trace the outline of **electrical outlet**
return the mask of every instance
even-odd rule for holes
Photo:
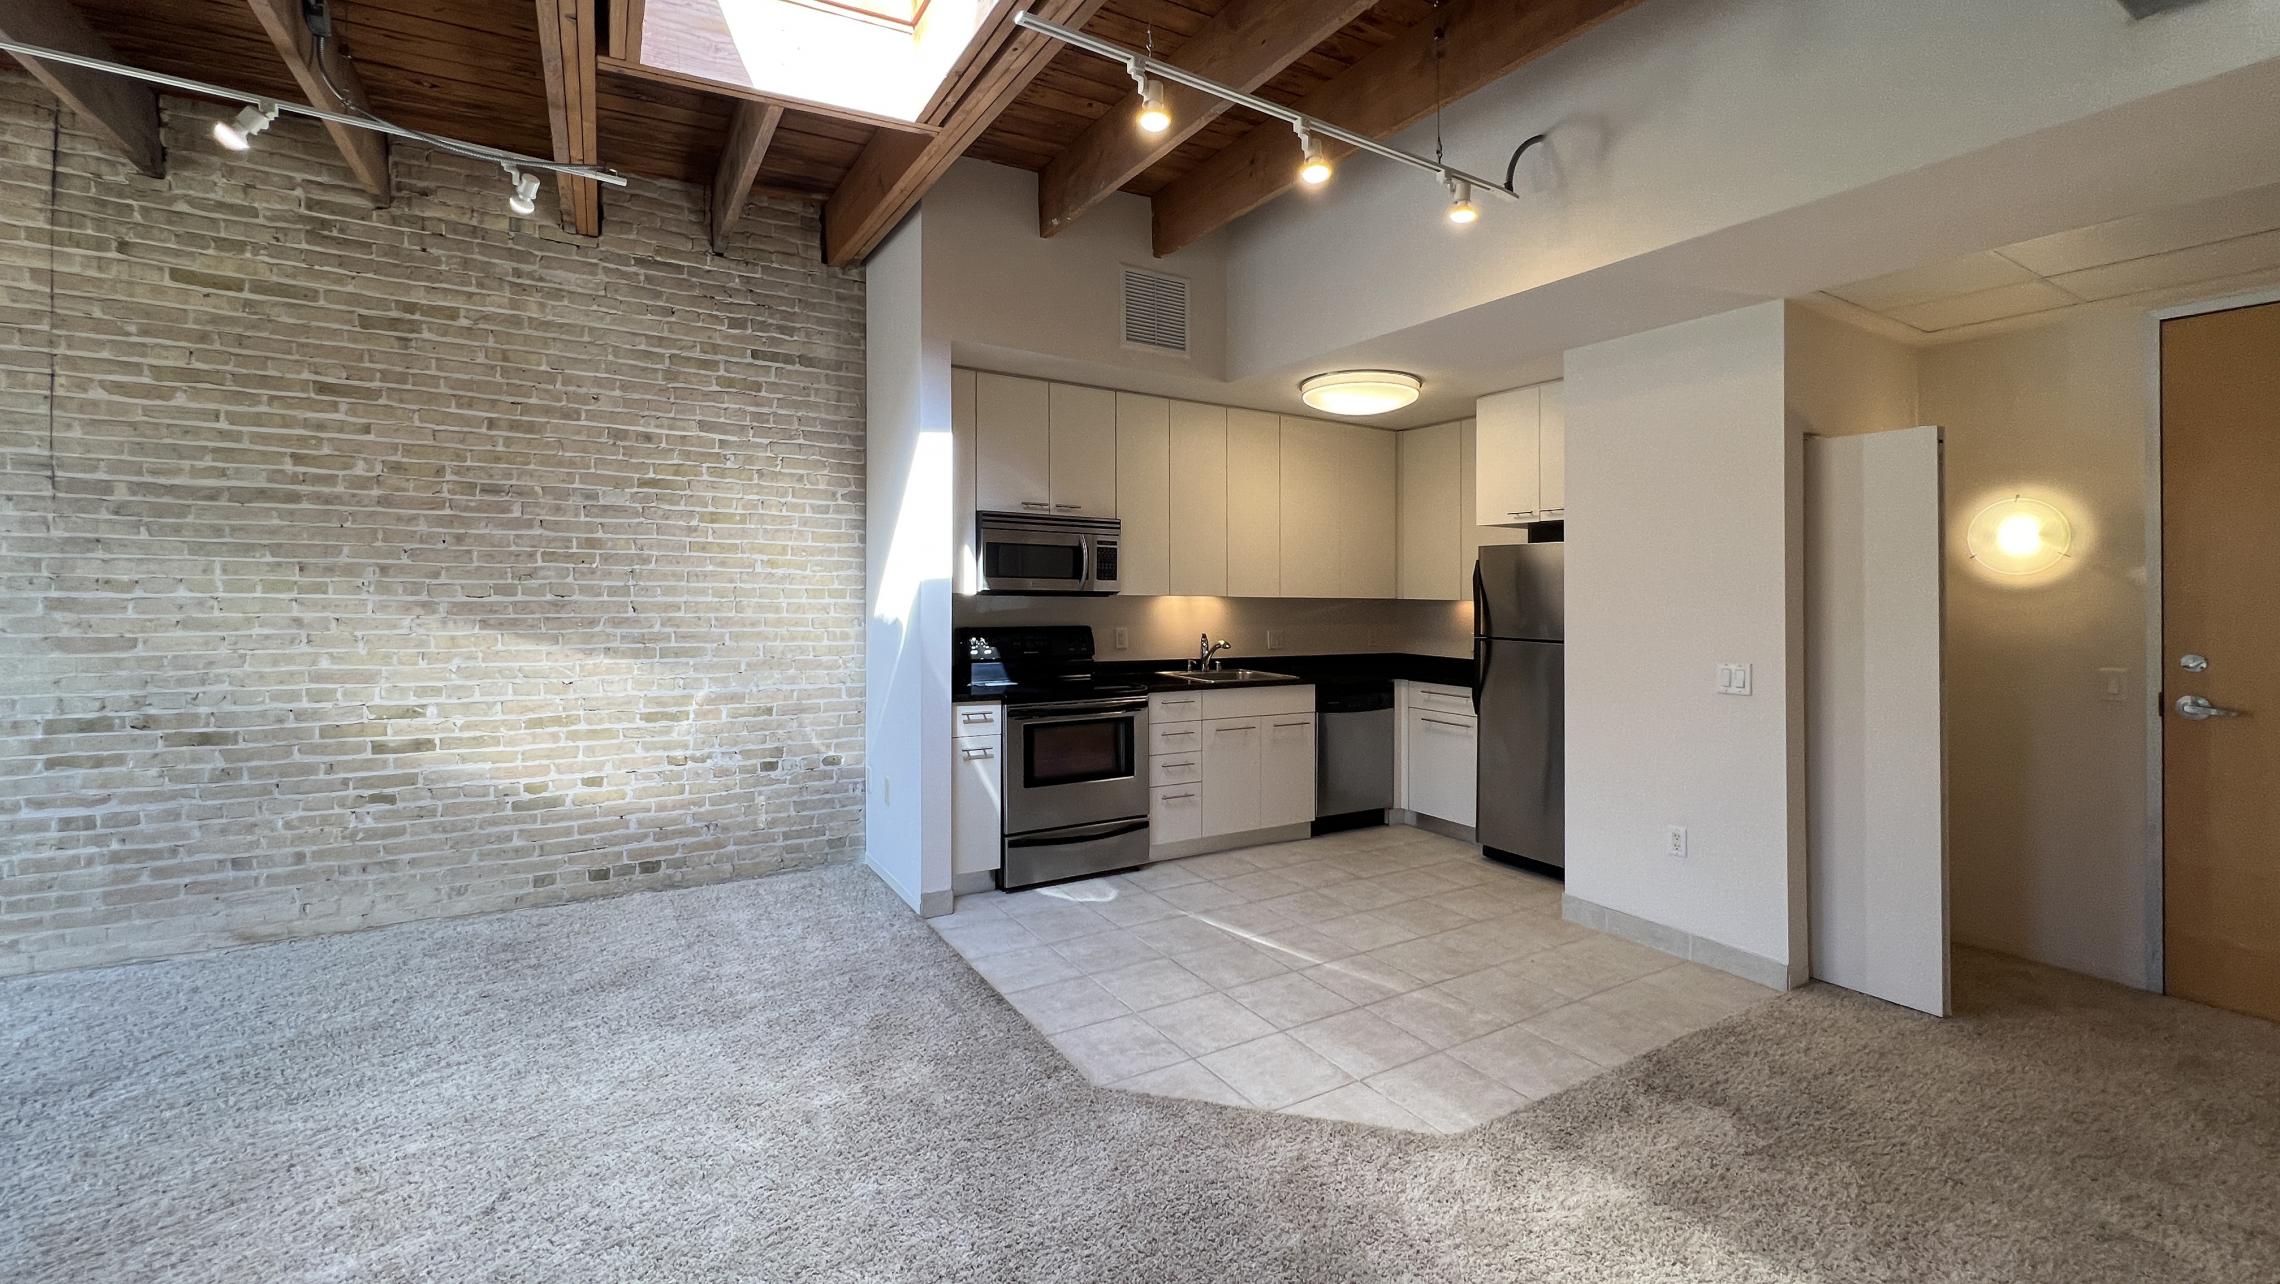
[[[1746,663],[1723,663],[1718,665],[1716,691],[1721,694],[1748,696],[1752,693],[1753,665]]]
[[[1686,828],[1679,826],[1669,826],[1666,832],[1666,854],[1675,858],[1685,858],[1688,853],[1688,841]]]
[[[1129,649],[1129,635],[1128,628],[1119,626],[1113,629],[1112,640],[1113,650],[1121,652]]]
[[[2105,667],[2098,670],[2101,698],[2107,703],[2126,703],[2128,699],[2125,689],[2125,681],[2129,670],[2119,667]]]
[[[1284,643],[1284,634],[1282,630],[1270,629],[1266,631],[1266,648],[1269,652],[1280,651]]]

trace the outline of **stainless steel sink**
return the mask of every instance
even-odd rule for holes
[[[1242,669],[1203,671],[1159,671],[1158,676],[1177,679],[1203,685],[1284,681],[1294,682],[1298,680],[1294,675]]]

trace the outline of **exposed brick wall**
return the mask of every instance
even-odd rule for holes
[[[63,114],[60,164],[50,174],[52,99],[12,72],[0,91],[0,975],[148,957],[430,917],[732,878],[855,857],[862,827],[862,280],[818,265],[815,210],[757,201],[727,257],[706,252],[701,193],[657,182],[610,194],[599,245],[565,235],[550,216],[513,220],[498,170],[410,146],[397,149],[394,206],[372,212],[317,129],[284,121],[241,159],[207,138],[215,106],[168,103],[169,178],[141,178]]]

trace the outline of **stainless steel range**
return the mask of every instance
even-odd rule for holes
[[[1144,683],[1096,676],[1091,630],[1082,626],[958,630],[954,638],[960,696],[1003,699],[1006,731],[1001,888],[1014,889],[1135,867],[1148,862],[1147,701]]]

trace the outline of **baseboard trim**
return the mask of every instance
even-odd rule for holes
[[[1388,809],[1388,825],[1404,825],[1470,844],[1478,845],[1477,833],[1474,827],[1461,825],[1433,816],[1401,808]]]
[[[1311,822],[1219,835],[1149,847],[1150,863],[1264,844],[1304,839],[1312,836]]]
[[[1562,896],[1563,919],[1777,990],[1794,988],[1788,965],[1675,928],[1609,908],[1567,893]]]
[[[995,890],[997,870],[981,870],[954,874],[951,891],[954,896],[974,895]]]

